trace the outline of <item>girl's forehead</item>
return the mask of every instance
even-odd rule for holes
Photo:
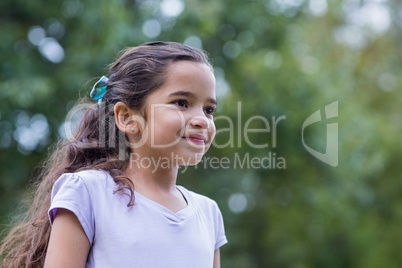
[[[212,67],[206,64],[207,63],[188,61],[178,61],[170,64],[167,69],[167,74],[168,76],[175,75],[190,75],[196,73],[198,74],[202,72],[214,76]]]
[[[215,90],[215,78],[211,67],[203,63],[192,62],[186,61],[180,61],[170,65],[167,71],[167,75],[165,83],[162,87],[167,89],[174,90],[172,87],[180,88],[184,89],[187,87],[196,90],[208,91]]]
[[[167,71],[167,75],[165,83],[150,95],[150,98],[156,101],[161,98],[171,98],[184,97],[206,101],[212,100],[212,104],[216,98],[215,87],[215,78],[213,73],[211,67],[203,63],[192,62],[188,61],[179,61],[171,64],[170,68]]]

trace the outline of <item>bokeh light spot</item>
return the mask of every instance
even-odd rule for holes
[[[145,21],[142,27],[142,30],[144,34],[145,35],[149,38],[155,38],[159,36],[161,32],[161,26],[158,20],[154,19],[149,19]]]
[[[202,49],[202,42],[200,38],[196,36],[190,36],[185,39],[184,44],[189,46],[192,47],[200,49]]]
[[[28,39],[32,44],[37,46],[46,36],[46,32],[45,31],[42,27],[38,26],[33,26],[29,29],[28,34]]]
[[[231,194],[228,200],[229,209],[234,213],[240,213],[244,211],[246,209],[247,205],[247,197],[242,193],[233,193],[235,194]]]
[[[162,14],[167,17],[176,17],[180,15],[183,11],[185,6],[184,2],[180,0],[163,0],[160,5],[161,11]]]
[[[64,58],[64,50],[62,46],[58,43],[56,39],[52,38],[44,38],[39,45],[39,50],[42,55],[48,60],[54,63],[60,63]]]

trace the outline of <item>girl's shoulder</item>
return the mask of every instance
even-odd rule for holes
[[[106,180],[112,179],[111,174],[110,176],[109,172],[102,170],[95,170],[91,169],[89,170],[85,170],[69,174],[73,174],[73,176],[77,176],[84,180],[85,181],[89,182],[93,181]]]
[[[101,170],[86,170],[73,173],[64,173],[57,179],[55,183],[54,188],[58,188],[59,185],[69,185],[67,184],[76,185],[82,187],[86,187],[88,190],[93,189],[105,188],[116,187],[113,179],[107,171]]]

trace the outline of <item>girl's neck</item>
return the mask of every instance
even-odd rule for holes
[[[178,170],[178,165],[168,169],[166,168],[156,168],[158,169],[132,167],[126,170],[126,173],[134,183],[134,190],[138,193],[157,203],[158,203],[174,213],[176,213],[184,208],[188,205],[187,201],[180,191],[176,188],[176,182]]]
[[[134,185],[136,191],[140,193],[144,192],[163,193],[168,193],[177,192],[176,185],[178,170],[178,166],[172,166],[168,168],[164,168],[152,165],[150,167],[146,166],[136,165],[132,165],[127,168],[125,172],[129,178],[133,181]]]

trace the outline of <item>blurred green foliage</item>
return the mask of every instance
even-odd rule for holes
[[[223,212],[229,244],[221,249],[222,267],[400,267],[402,260],[400,252],[402,209],[402,173],[400,163],[402,156],[401,78],[402,52],[401,48],[402,6],[398,1],[320,0],[257,0],[241,1],[183,0],[42,1],[2,0],[0,4],[0,137],[0,230],[4,229],[22,199],[40,161],[46,157],[49,147],[59,137],[66,114],[77,98],[88,94],[94,79],[105,74],[107,66],[122,48],[154,40],[176,41],[202,47],[208,52],[216,69],[218,108],[216,123],[218,130],[231,127],[228,121],[217,117],[226,116],[233,121],[233,132],[223,131],[216,135],[216,144],[225,144],[233,134],[234,146],[212,147],[206,157],[230,158],[231,168],[214,169],[208,164],[181,170],[178,183],[215,199]],[[313,125],[306,130],[306,143],[318,151],[325,152],[326,123],[339,123],[339,165],[333,168],[313,157],[302,147],[301,132],[303,122],[313,113],[338,100],[339,116]],[[249,138],[255,145],[268,143],[269,147],[257,149],[247,143],[243,132],[247,120],[257,114],[272,122],[272,118],[287,117],[278,123],[276,131],[264,132],[249,133]],[[286,168],[234,168],[233,163],[236,156],[267,157],[271,154],[286,160]],[[250,122],[249,128],[265,128],[262,119]]]

